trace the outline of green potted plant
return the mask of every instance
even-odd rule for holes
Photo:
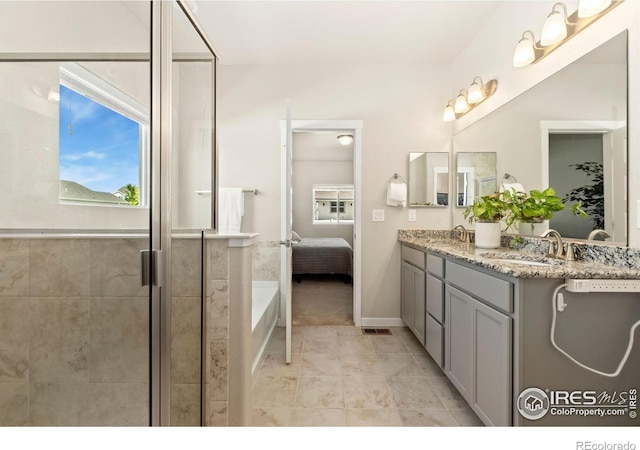
[[[510,210],[510,214],[506,218],[507,228],[518,223],[520,234],[540,234],[545,230],[544,222],[552,218],[553,214],[564,209],[565,205],[562,198],[557,196],[554,189],[550,187],[542,191],[538,190],[532,190],[528,193],[507,190],[503,192],[503,197]],[[573,214],[586,216],[586,214],[581,208],[580,202],[572,206]]]
[[[507,201],[503,193],[496,193],[484,196],[475,199],[473,204],[468,206],[463,213],[469,223],[475,223],[475,245],[480,248],[496,248],[500,246],[501,228],[500,221],[507,218],[511,214],[511,210]]]

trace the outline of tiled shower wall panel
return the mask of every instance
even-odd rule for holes
[[[140,287],[139,252],[147,241],[140,239],[75,239],[0,239],[0,425],[146,425],[148,421],[148,299],[146,289]]]

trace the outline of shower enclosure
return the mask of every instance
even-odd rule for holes
[[[202,425],[206,411],[203,350],[205,335],[204,230],[214,229],[215,175],[215,52],[186,5],[179,1],[8,1],[0,2],[0,32],[3,44],[0,55],[0,265],[0,426]]]

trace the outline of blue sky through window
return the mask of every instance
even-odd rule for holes
[[[60,84],[59,157],[60,179],[76,182],[92,190],[112,193],[129,183],[139,186],[140,148],[140,124]]]

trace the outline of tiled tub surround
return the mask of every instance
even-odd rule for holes
[[[96,425],[143,426],[148,425],[148,298],[146,288],[140,287],[139,251],[147,246],[147,239],[114,235],[88,238],[58,235],[53,238],[42,236],[31,238],[0,238],[0,426]],[[229,393],[250,389],[236,386],[229,379],[229,320],[240,313],[228,303],[242,297],[243,283],[230,276],[230,267],[243,265],[250,299],[250,282],[251,248],[246,238],[232,239],[213,235],[206,238],[206,322],[205,425],[241,424],[229,416]],[[198,425],[200,416],[200,308],[201,240],[195,235],[173,240],[172,251],[171,392],[171,425]],[[246,246],[229,248],[231,241],[244,242]],[[231,358],[242,363],[241,359],[231,350]],[[232,417],[237,406],[231,408]]]
[[[399,242],[421,249],[448,256],[518,278],[600,278],[635,279],[640,278],[640,249],[612,246],[612,245],[581,242],[574,242],[576,261],[545,259],[551,266],[529,266],[516,263],[510,264],[504,259],[516,259],[522,254],[533,259],[544,259],[549,247],[549,239],[519,236],[520,243],[515,241],[516,236],[508,235],[502,237],[502,246],[497,249],[479,249],[472,243],[465,243],[453,237],[453,232],[448,230],[399,230],[398,238]],[[496,257],[500,257],[502,261],[496,261]]]

